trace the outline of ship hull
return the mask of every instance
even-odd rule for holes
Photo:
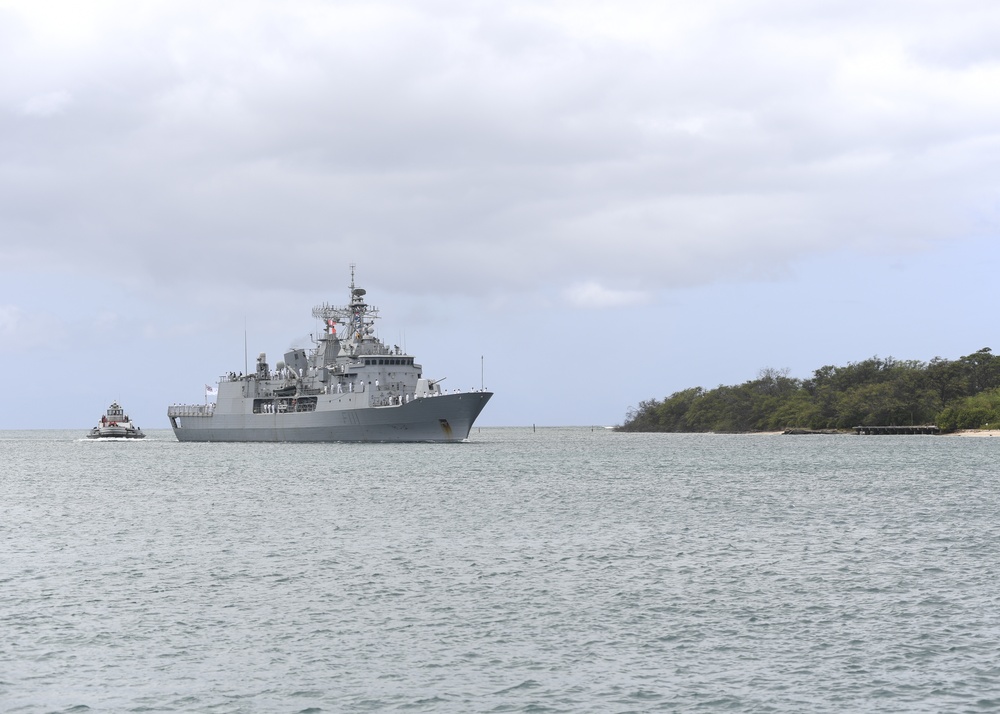
[[[474,422],[492,395],[488,392],[470,392],[417,399],[397,406],[337,408],[334,404],[322,404],[316,411],[291,413],[238,413],[241,399],[207,413],[171,417],[171,424],[176,438],[183,442],[459,442],[467,438]]]

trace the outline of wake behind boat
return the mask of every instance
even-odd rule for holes
[[[439,380],[424,378],[422,366],[397,346],[389,348],[373,333],[379,310],[365,302],[366,291],[354,284],[354,265],[351,266],[350,303],[343,308],[324,304],[313,308],[312,315],[323,321],[323,332],[311,351],[292,348],[272,371],[263,352],[258,357],[255,372],[247,375],[230,373],[219,378],[216,403],[169,406],[167,414],[178,441],[229,442],[458,442],[467,438],[474,422],[493,394],[487,391],[444,392]]]
[[[91,439],[118,439],[122,438],[131,439],[142,439],[146,435],[131,420],[120,405],[115,401],[109,407],[96,426],[92,428],[87,437]]]

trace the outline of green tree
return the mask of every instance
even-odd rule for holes
[[[926,374],[928,386],[935,391],[939,402],[943,405],[968,394],[969,382],[965,367],[962,363],[948,360],[940,357],[934,357],[927,366]]]
[[[628,411],[623,431],[692,431],[739,432],[781,429],[790,427],[821,428],[848,428],[859,425],[916,425],[936,422],[942,428],[972,428],[987,423],[1000,423],[991,394],[1000,393],[1000,358],[985,348],[954,361],[936,357],[929,363],[874,357],[840,367],[829,365],[817,369],[808,381],[789,378],[788,370],[762,369],[755,379],[736,386],[721,385],[711,390],[693,388],[676,392],[662,401],[651,399]]]
[[[655,399],[641,401],[637,407],[630,407],[626,414],[626,420],[624,425],[620,429],[626,431],[635,431],[639,432],[650,431],[659,431],[658,418],[656,410],[661,403]]]
[[[688,413],[695,401],[701,397],[703,393],[702,388],[692,388],[675,393],[663,401],[657,410],[659,430],[670,432],[681,432],[692,431],[688,422]]]
[[[983,348],[972,354],[961,357],[959,361],[963,366],[968,382],[968,394],[972,395],[1000,387],[1000,358],[993,355],[990,348]]]
[[[975,429],[990,425],[1000,424],[1000,389],[994,389],[967,397],[945,408],[937,418],[936,423],[942,430],[951,431],[958,429]]]

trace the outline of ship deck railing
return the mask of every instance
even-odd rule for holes
[[[172,405],[168,407],[168,417],[203,416],[210,416],[214,413],[215,405],[213,402],[206,405],[201,404],[185,405]]]

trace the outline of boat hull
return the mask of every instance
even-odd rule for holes
[[[475,420],[492,396],[491,392],[470,392],[417,399],[401,405],[337,408],[331,404],[322,405],[316,411],[289,413],[227,413],[217,408],[211,412],[175,416],[168,411],[175,437],[182,442],[457,442],[467,439]]]
[[[87,436],[91,439],[140,439],[145,438],[145,434],[141,431],[133,429],[127,429],[123,427],[105,427],[92,429]]]

